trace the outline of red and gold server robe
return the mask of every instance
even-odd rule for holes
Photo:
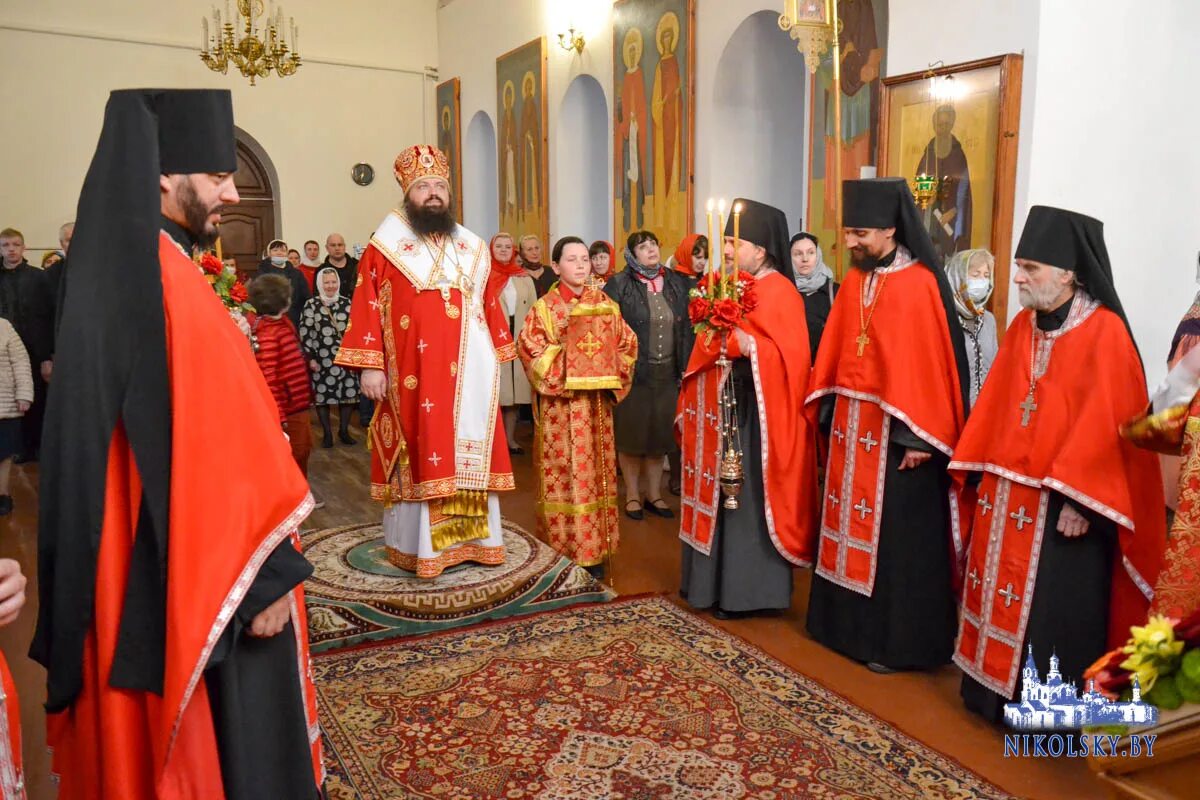
[[[1022,311],[1013,321],[949,466],[956,480],[964,482],[970,473],[982,473],[968,546],[955,662],[980,684],[1005,697],[1013,696],[1035,600],[1035,587],[1047,537],[1059,537],[1056,515],[1049,514],[1056,494],[1096,519],[1081,539],[1100,536],[1099,525],[1115,524],[1117,547],[1113,548],[1108,616],[1109,648],[1127,640],[1130,625],[1143,623],[1158,573],[1165,539],[1164,499],[1158,458],[1119,436],[1120,424],[1147,407],[1147,394],[1142,365],[1122,319],[1079,290],[1063,325],[1055,331],[1038,330],[1031,311]],[[1054,590],[1069,590],[1073,570],[1060,564]],[[1094,652],[1077,654],[1072,660],[1081,668],[1103,653],[1104,641],[1099,641]],[[1035,651],[1056,647],[1062,657],[1066,641],[1035,642]],[[1065,620],[1062,627],[1076,629],[1084,620]],[[1092,610],[1091,617],[1102,619],[1104,608]]]
[[[734,336],[725,337],[724,347],[727,359],[747,358],[753,378],[757,408],[738,408],[738,414],[757,414],[762,440],[761,453],[748,448],[743,456],[760,458],[766,532],[779,555],[792,564],[805,567],[812,564],[817,488],[816,440],[813,428],[803,412],[803,395],[809,377],[810,357],[803,302],[790,281],[776,271],[759,276],[755,289],[757,304],[738,324],[751,338],[750,352],[742,352]],[[681,539],[693,549],[709,557],[720,511],[719,463],[724,447],[720,425],[720,389],[733,370],[718,368],[723,338],[699,334],[682,381],[675,419],[682,452]]]
[[[389,556],[398,566],[429,578],[465,560],[499,565],[505,557],[496,492],[515,488],[506,440],[498,420],[499,364],[516,358],[516,348],[499,302],[486,291],[491,264],[486,242],[459,225],[450,237],[418,237],[400,212],[393,212],[379,225],[359,264],[349,323],[335,363],[351,368],[383,370],[388,378],[385,399],[378,404],[369,431],[372,497],[385,504],[384,529]]]
[[[94,617],[84,645],[82,690],[66,710],[47,715],[47,733],[61,800],[221,800],[225,797],[214,710],[205,675],[215,649],[263,566],[279,546],[299,546],[295,531],[311,511],[313,500],[281,430],[275,404],[247,342],[193,262],[164,232],[160,244],[172,420],[172,444],[167,571],[165,668],[162,695],[110,686],[143,492],[141,477],[122,425],[118,425],[109,447],[103,522],[98,551]],[[291,592],[291,628],[278,636],[294,636],[295,669],[304,699],[303,717],[312,757],[314,788],[324,781],[315,693],[311,678],[302,581]]]
[[[556,550],[584,567],[598,565],[616,550],[618,544],[617,483],[612,408],[628,394],[637,357],[637,339],[620,314],[620,307],[597,287],[585,289],[579,298],[561,283],[533,304],[518,338],[518,350],[533,389],[535,473],[539,481],[537,534]]]

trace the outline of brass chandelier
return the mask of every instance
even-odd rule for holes
[[[266,0],[236,0],[236,11],[230,17],[230,0],[225,0],[224,18],[220,9],[214,8],[212,15],[215,33],[210,39],[209,18],[202,17],[202,50],[199,57],[211,70],[226,74],[231,63],[255,86],[257,78],[265,78],[274,70],[281,78],[294,74],[301,64],[298,48],[298,29],[293,18],[289,18],[285,29],[283,8],[270,0],[270,9],[265,8]],[[235,39],[235,30],[241,30],[241,38]]]

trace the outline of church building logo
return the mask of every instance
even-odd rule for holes
[[[1131,701],[1116,703],[1094,689],[1094,681],[1089,681],[1088,691],[1080,696],[1074,683],[1063,682],[1057,655],[1051,656],[1045,682],[1040,681],[1031,646],[1022,671],[1022,684],[1020,701],[1004,705],[1004,718],[1009,727],[1018,730],[1070,730],[1088,726],[1111,725],[1130,725],[1143,726],[1156,724],[1158,717],[1158,708],[1143,702],[1137,676],[1133,677]]]

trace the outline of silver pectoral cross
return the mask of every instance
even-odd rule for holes
[[[1025,399],[1019,406],[1022,411],[1021,427],[1028,427],[1031,416],[1038,408],[1037,404],[1034,400],[1032,387]]]

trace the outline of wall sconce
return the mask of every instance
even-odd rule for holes
[[[558,38],[559,44],[564,50],[569,52],[573,50],[580,55],[585,48],[585,40],[582,32],[578,32],[571,26],[566,33],[559,33]]]

